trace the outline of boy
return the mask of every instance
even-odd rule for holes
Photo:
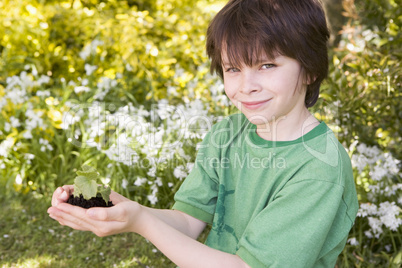
[[[175,203],[172,210],[161,210],[144,207],[113,192],[110,197],[115,206],[111,208],[93,208],[87,210],[65,204],[73,186],[64,186],[56,190],[52,199],[52,206],[48,211],[51,217],[63,224],[79,230],[89,230],[100,236],[126,232],[136,232],[150,241],[179,267],[334,267],[337,257],[343,248],[357,212],[358,204],[349,157],[327,126],[313,117],[307,108],[313,106],[318,97],[320,84],[327,74],[328,63],[326,42],[329,36],[323,10],[317,0],[231,0],[216,16],[209,26],[207,37],[207,52],[211,60],[211,70],[216,72],[223,78],[226,95],[242,113],[231,116],[215,125],[205,138],[198,153],[195,166],[175,196]],[[213,224],[205,245],[195,241],[207,224]]]

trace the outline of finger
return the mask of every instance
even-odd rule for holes
[[[121,206],[112,206],[114,207],[104,208],[91,208],[86,211],[87,215],[92,219],[99,221],[124,221],[125,215],[124,211]]]
[[[76,230],[85,231],[90,231],[89,226],[86,224],[81,223],[83,222],[77,222],[77,220],[70,217],[71,218],[66,218],[61,215],[55,214],[49,214],[49,217],[59,222],[61,225],[66,226],[67,226]]]
[[[72,185],[65,185],[62,187],[65,192],[66,192],[67,196],[66,200],[65,201],[67,201],[67,200],[69,197],[69,196],[73,194],[74,190],[74,186]]]
[[[86,209],[77,206],[73,206],[66,203],[61,203],[56,207],[52,207],[48,209],[49,216],[54,219],[58,221],[62,224],[78,230],[92,230],[92,226],[94,225],[94,220],[89,219],[86,215]]]
[[[78,218],[86,218],[86,213],[87,209],[81,208],[83,207],[75,206],[71,205],[67,203],[60,203],[56,208],[64,213],[71,215]]]
[[[65,185],[62,187],[58,187],[55,191],[52,196],[52,206],[56,206],[60,203],[66,202],[74,190],[73,185]]]
[[[109,235],[123,232],[125,224],[124,222],[114,221],[106,221],[93,219],[85,215],[88,210],[84,209],[76,208],[69,208],[69,204],[62,204],[58,206],[64,210],[60,210],[57,208],[49,208],[49,216],[57,221],[62,225],[70,227],[77,230],[86,231],[90,231],[98,236],[103,237]],[[104,210],[108,210],[108,208],[102,208],[104,209],[99,209],[100,211]]]
[[[58,196],[64,191],[62,187],[58,187],[54,192],[52,196],[52,200],[51,202],[52,206],[57,206],[59,202],[58,200]]]

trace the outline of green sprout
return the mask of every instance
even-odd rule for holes
[[[88,200],[100,194],[103,199],[105,200],[106,204],[109,202],[109,197],[111,193],[110,187],[104,187],[103,185],[99,185],[96,181],[99,177],[99,173],[96,169],[92,167],[87,165],[82,165],[82,171],[77,171],[77,176],[74,181],[74,194],[73,192],[74,197],[78,197],[82,194],[84,199]]]

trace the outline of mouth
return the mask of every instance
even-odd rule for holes
[[[259,101],[249,102],[241,102],[241,106],[249,110],[254,110],[259,108],[269,102],[272,99],[268,99],[268,100]]]

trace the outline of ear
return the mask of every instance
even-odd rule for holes
[[[304,67],[302,65],[301,69],[301,73],[303,77],[303,85],[307,86],[313,84],[317,77],[313,75],[309,75],[306,71]]]
[[[304,82],[306,85],[310,85],[315,82],[315,81],[317,77],[315,76],[310,76],[306,74],[305,77]]]

